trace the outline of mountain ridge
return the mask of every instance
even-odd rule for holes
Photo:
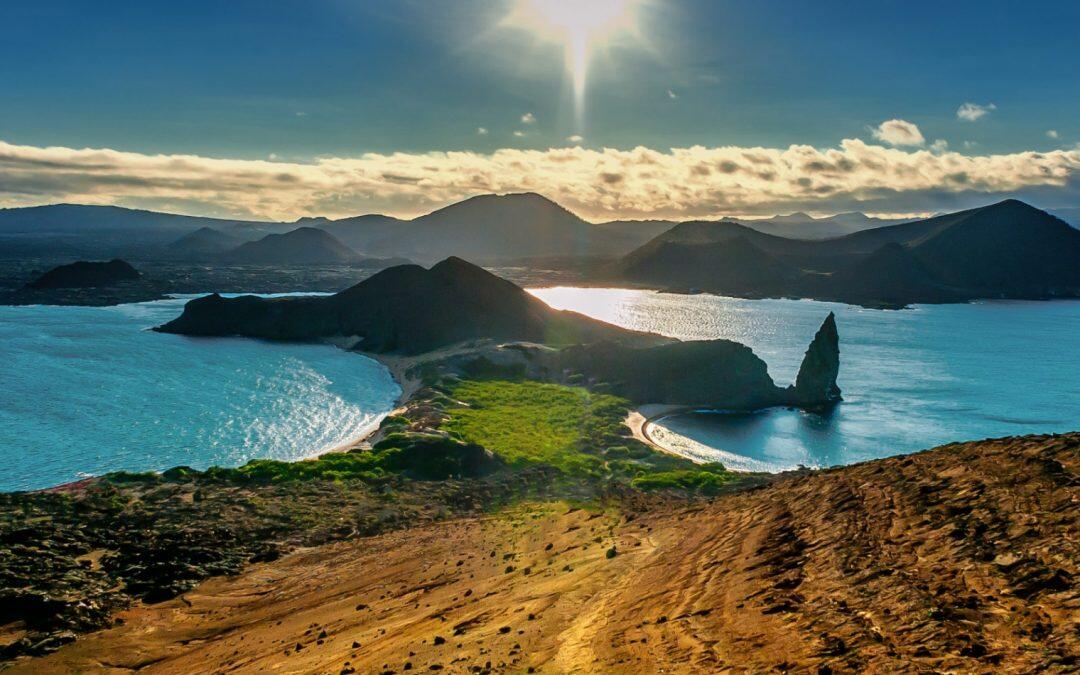
[[[602,277],[671,290],[701,290],[754,297],[803,297],[874,306],[896,307],[918,302],[954,302],[985,298],[1042,299],[1060,297],[1080,297],[1080,232],[1060,219],[1020,201],[1011,199],[986,206],[920,220],[865,230],[837,238],[818,240],[790,239],[762,233],[732,221],[700,221],[681,223],[604,269]],[[747,266],[740,274],[727,274],[740,261]],[[764,260],[776,260],[771,267]]]

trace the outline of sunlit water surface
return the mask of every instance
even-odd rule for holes
[[[203,469],[211,465],[236,466],[254,458],[300,459],[353,440],[374,426],[392,407],[401,390],[384,367],[373,360],[326,345],[289,345],[242,339],[190,338],[147,331],[179,314],[186,298],[102,308],[62,307],[0,307],[0,466],[0,490],[40,488],[114,470],[160,470],[181,464]]]
[[[555,308],[577,311],[619,325],[685,339],[727,338],[749,345],[768,365],[773,379],[782,386],[793,381],[807,346],[829,310],[836,313],[840,336],[842,404],[829,416],[776,408],[752,414],[704,413],[667,417],[650,426],[652,437],[667,448],[701,461],[720,461],[734,469],[775,471],[802,466],[818,467],[845,464],[922,449],[949,442],[1010,435],[1080,430],[1080,301],[1029,302],[984,302],[962,305],[927,305],[901,311],[870,310],[846,305],[800,300],[747,300],[705,295],[680,295],[638,290],[558,287],[530,291]]]

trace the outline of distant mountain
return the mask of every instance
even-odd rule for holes
[[[592,225],[553,201],[534,193],[483,195],[464,200],[408,221],[381,215],[360,216],[319,225],[364,254],[375,256],[401,256],[428,263],[449,256],[460,256],[487,263],[533,258],[575,258],[591,256],[615,256],[625,254],[671,224],[660,221],[622,221]]]
[[[615,264],[618,275],[636,282],[683,290],[696,290],[721,286],[731,292],[754,295],[767,295],[780,290],[787,281],[797,274],[797,270],[756,246],[745,235],[719,242],[696,243],[658,239],[640,248]]]
[[[52,289],[85,288],[111,285],[122,282],[138,280],[142,276],[131,264],[119,259],[115,259],[107,262],[80,261],[55,267],[25,286],[29,289]]]
[[[171,254],[179,258],[193,260],[207,260],[216,258],[242,244],[243,240],[236,236],[210,227],[202,227],[195,231],[185,235],[168,245],[168,249]]]
[[[867,253],[899,237],[911,238],[906,231],[881,233],[891,221],[875,219],[860,213],[845,213],[821,219],[797,213],[756,220],[692,221],[684,224],[660,220],[622,220],[592,224],[543,196],[533,193],[479,195],[408,221],[377,213],[336,220],[309,216],[290,223],[229,220],[178,215],[108,206],[58,205],[0,210],[0,234],[7,249],[41,256],[46,252],[68,255],[84,250],[83,255],[130,255],[175,259],[177,239],[206,227],[243,242],[307,227],[325,231],[362,256],[407,258],[429,263],[455,254],[487,265],[543,259],[563,261],[622,257],[673,228],[688,225],[721,234],[721,239],[734,236],[733,224],[743,226],[737,232],[762,251],[772,255],[788,255],[800,250],[826,256],[858,252]],[[220,238],[204,233],[177,248],[191,248],[191,259],[206,256],[221,246]],[[814,248],[815,241],[844,241],[843,247]],[[850,234],[876,233],[864,239],[848,239]],[[814,261],[814,267],[829,267],[828,261]]]
[[[185,233],[204,227],[227,230],[245,222],[231,220],[164,213],[111,206],[58,204],[42,206],[0,209],[0,234],[42,235],[121,236],[128,238],[134,237],[140,240],[157,241],[164,244]]]
[[[789,215],[779,215],[764,219],[737,219],[742,223],[761,232],[787,238],[804,239],[822,239],[838,237],[868,229],[881,227],[908,221],[901,219],[894,220],[874,218],[858,212],[843,213],[817,219],[805,213],[797,212]]]
[[[256,241],[244,243],[221,256],[223,261],[236,264],[251,264],[268,265],[349,263],[355,261],[359,258],[358,254],[329,233],[321,229],[312,227],[301,227],[282,234],[270,234]]]
[[[355,250],[365,255],[382,256],[398,256],[396,241],[407,236],[403,227],[407,227],[408,221],[380,214],[369,214],[344,219],[320,222],[317,227],[330,233]]]
[[[696,289],[737,295],[809,297],[871,305],[900,306],[914,302],[950,302],[981,298],[1033,298],[1080,297],[1080,232],[1059,219],[1014,199],[989,206],[907,223],[866,230],[838,238],[812,241],[773,236],[730,221],[680,223],[608,268],[608,277],[640,284],[676,290]]]

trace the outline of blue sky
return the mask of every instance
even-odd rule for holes
[[[820,2],[652,0],[639,9],[640,36],[619,35],[590,61],[583,128],[577,123],[561,46],[522,29],[499,24],[516,2],[379,0],[176,2],[10,0],[0,5],[0,92],[0,142],[27,147],[105,148],[133,153],[312,163],[318,158],[460,150],[489,154],[501,149],[536,150],[568,146],[567,138],[579,133],[586,149],[765,147],[837,148],[844,138],[883,143],[871,131],[889,119],[916,124],[927,147],[942,140],[953,153],[979,155],[1075,149],[1080,139],[1080,59],[1076,46],[1080,2]],[[252,209],[219,202],[210,207],[197,195],[189,208],[241,213]],[[957,109],[966,102],[986,107],[975,122],[958,118]],[[35,200],[24,191],[0,200],[13,205]],[[1065,156],[1066,182],[1076,187],[1070,157]],[[312,200],[293,208],[304,213],[321,205]],[[918,210],[906,202],[877,210]]]

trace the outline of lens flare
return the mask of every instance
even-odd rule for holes
[[[529,30],[541,39],[563,44],[565,67],[572,84],[577,132],[584,131],[584,103],[589,63],[595,52],[605,47],[619,35],[638,35],[638,11],[643,0],[519,0],[504,22],[508,26]]]

